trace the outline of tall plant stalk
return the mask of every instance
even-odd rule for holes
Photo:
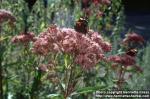
[[[34,79],[32,86],[30,94],[31,99],[37,99],[37,95],[38,95],[37,91],[39,90],[39,86],[41,83],[41,71],[37,71],[37,75],[36,73]]]
[[[3,82],[2,69],[2,57],[0,55],[0,99],[3,99],[3,86],[2,82]]]
[[[0,51],[1,49],[0,54],[0,99],[3,99],[3,77],[2,72],[3,74],[2,63],[3,58],[2,60],[3,56],[3,47],[1,41],[0,42]],[[1,25],[0,27],[0,39],[1,37]]]

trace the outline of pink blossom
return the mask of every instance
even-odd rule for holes
[[[109,5],[111,2],[111,0],[101,0],[103,4]]]
[[[91,1],[89,0],[81,0],[81,5],[82,9],[86,9],[90,7],[91,3]]]
[[[42,55],[46,55],[49,51],[48,47],[49,47],[48,41],[46,39],[42,38],[37,38],[36,42],[34,42],[34,47],[33,52],[35,52]]]
[[[83,0],[81,1],[85,4],[89,2],[91,0]]]
[[[135,57],[133,57],[129,55],[126,55],[126,54],[122,56],[122,64],[126,66],[128,66],[135,65],[136,61],[135,62]]]
[[[122,62],[122,58],[120,56],[116,55],[112,56],[109,56],[108,60],[116,63],[120,63],[121,64]]]
[[[21,34],[13,37],[12,40],[13,43],[24,43],[25,44],[30,42],[31,41],[35,41],[35,40],[34,36],[35,37],[34,33],[30,32],[26,33],[25,35],[25,33],[21,33]]]
[[[80,43],[77,47],[78,49],[78,53],[76,54],[77,56],[75,58],[75,63],[81,65],[82,68],[86,70],[88,70],[95,66],[97,63],[104,59],[104,55],[102,50],[98,44],[96,43],[91,42],[87,40],[87,42],[85,39],[85,42],[82,38],[81,41],[82,39],[82,43]]]
[[[124,66],[131,66],[136,64],[135,57],[133,57],[129,55],[123,54],[125,55],[117,55],[111,56],[107,59],[110,61],[115,62],[113,63],[118,63]]]
[[[42,72],[48,72],[48,66],[45,64],[41,64],[38,69],[39,70]]]
[[[101,0],[92,0],[92,1],[95,5],[99,5],[97,4],[101,3]]]
[[[112,2],[109,0],[92,0],[92,2],[96,5],[100,4],[104,4],[108,5]]]
[[[136,33],[132,32],[132,33],[127,34],[125,39],[123,40],[123,44],[134,43],[143,43],[144,42],[144,38],[140,35],[139,35]]]
[[[98,11],[96,15],[97,19],[103,16],[105,14],[103,12],[99,11]]]
[[[16,20],[14,16],[13,16],[11,12],[3,9],[0,9],[0,26],[3,22],[8,21],[9,21],[10,24],[13,24]]]
[[[112,47],[110,43],[108,42],[103,42],[101,46],[104,51],[107,52],[111,51]]]
[[[95,42],[99,44],[100,47],[101,45],[101,47],[104,52],[108,52],[111,51],[112,47],[110,43],[108,42],[106,42],[104,41],[102,36],[96,32],[94,32],[90,31],[89,35],[91,39]]]
[[[92,10],[89,8],[84,8],[83,11],[86,16],[88,16],[92,15]]]
[[[51,26],[44,32],[42,32],[34,43],[33,46],[33,51],[38,54],[43,55],[48,55],[48,53],[64,53],[72,55],[74,58],[75,59],[74,62],[82,67],[83,69],[88,70],[93,67],[99,62],[104,59],[105,59],[104,53],[103,52],[112,50],[111,49],[111,45],[107,42],[105,42],[99,34],[94,32],[94,31],[89,32],[87,35],[85,35],[75,31],[74,29],[68,28],[59,28],[55,26]]]

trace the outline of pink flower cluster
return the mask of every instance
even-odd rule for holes
[[[114,70],[117,70],[116,66],[117,67],[119,65],[124,66],[126,69],[128,66],[132,66],[132,69],[133,67],[136,71],[137,72],[142,73],[143,71],[143,70],[140,66],[136,65],[136,57],[134,56],[132,56],[125,54],[121,55],[117,55],[109,56],[107,60],[113,62],[112,67]]]
[[[12,40],[13,43],[21,43],[26,44],[30,42],[31,41],[35,41],[35,37],[34,33],[30,32],[26,33],[22,33],[19,35],[13,37]]]
[[[92,0],[92,1],[95,5],[100,4],[104,4],[108,5],[112,2],[109,0]]]
[[[144,38],[140,35],[137,34],[137,33],[131,32],[133,33],[129,33],[125,36],[127,37],[123,40],[123,44],[134,43],[144,43]]]
[[[110,43],[106,41],[104,43],[103,37],[99,34],[98,33],[93,31],[89,31],[89,33],[88,34],[90,39],[95,42],[98,43],[99,47],[100,45],[101,47],[104,52],[108,52],[111,51],[112,47]]]
[[[9,21],[10,24],[14,23],[16,20],[15,18],[10,11],[7,11],[3,9],[0,9],[0,26],[3,22],[8,21]]]
[[[111,0],[81,0],[82,5],[81,3],[82,7],[83,13],[88,17],[96,13],[96,17],[99,18],[104,14],[102,10],[101,12],[98,8],[97,10],[97,6],[110,5],[111,4]],[[92,8],[90,7],[91,5],[96,6],[94,10],[92,6]]]
[[[111,45],[107,42],[105,42],[101,36],[93,31],[88,31],[90,32],[86,35],[80,33],[75,31],[74,29],[66,28],[59,28],[55,26],[51,26],[45,32],[41,33],[35,42],[34,41],[33,51],[38,54],[42,55],[46,55],[51,52],[54,53],[64,53],[72,55],[74,58],[74,62],[82,67],[83,69],[88,70],[99,62],[105,58],[103,53],[111,50]]]
[[[84,5],[88,6],[89,3],[93,3],[96,5],[100,4],[104,4],[109,5],[111,2],[111,0],[83,0],[81,1],[85,4]],[[93,2],[91,2],[91,1],[92,1]]]
[[[107,59],[110,61],[115,62],[113,63],[118,63],[124,66],[131,66],[136,64],[135,57],[130,56],[130,55],[125,54],[123,55],[117,55],[111,56]]]

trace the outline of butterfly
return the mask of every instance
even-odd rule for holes
[[[137,55],[138,51],[137,49],[131,49],[127,51],[126,54],[130,56],[134,56],[133,57]]]
[[[77,20],[74,27],[76,31],[82,33],[82,34],[86,34],[88,31],[88,22],[86,18],[81,18],[83,17],[79,18],[78,22]]]

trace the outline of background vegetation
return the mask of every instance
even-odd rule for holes
[[[121,42],[122,42],[124,35],[122,37],[122,32],[124,29],[124,18],[125,20],[124,9],[121,0],[102,0],[104,2],[99,3],[100,0],[91,0],[88,5],[88,0],[0,0],[0,9],[4,9],[11,12],[12,16],[15,17],[15,21],[11,24],[8,20],[4,22],[1,21],[3,17],[0,16],[0,74],[0,99],[68,99],[91,99],[95,97],[95,92],[98,90],[145,90],[150,88],[150,76],[149,72],[150,68],[149,66],[150,62],[150,44],[145,41],[145,43],[135,48],[139,51],[136,56],[136,64],[138,64],[142,72],[140,72],[136,69],[129,68],[126,72],[125,78],[131,78],[129,79],[125,79],[124,83],[118,85],[117,71],[112,68],[112,63],[103,61],[99,62],[92,71],[85,71],[79,66],[71,67],[70,65],[73,60],[73,56],[66,54],[55,54],[51,53],[50,55],[45,57],[36,55],[37,54],[32,53],[33,44],[32,42],[27,45],[21,44],[15,44],[11,41],[13,37],[22,33],[29,32],[33,32],[37,37],[42,32],[46,30],[51,24],[55,24],[61,28],[65,27],[69,28],[73,28],[77,20],[81,17],[88,17],[88,27],[102,35],[104,39],[112,44],[112,50],[104,55],[108,57],[111,55],[121,55],[122,53],[126,53],[126,49]],[[49,59],[50,59],[57,63],[57,67],[49,67],[47,72],[45,68],[40,66],[43,64],[49,64]],[[72,83],[76,84],[74,86],[68,85]],[[73,90],[69,89],[73,86]],[[121,66],[116,68],[123,68]]]

